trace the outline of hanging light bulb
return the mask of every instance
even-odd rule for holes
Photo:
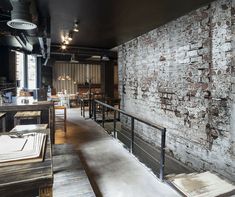
[[[64,44],[62,44],[61,48],[64,50],[68,47]]]
[[[68,40],[71,41],[72,41],[73,37],[73,33],[74,32],[70,31],[68,36]]]
[[[79,32],[78,21],[76,21],[75,20],[74,25],[73,31],[75,32]]]
[[[64,44],[67,45],[69,44],[69,39],[66,38],[64,41]]]

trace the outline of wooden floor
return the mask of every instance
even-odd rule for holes
[[[88,179],[85,171],[82,165],[74,145],[64,144],[60,144],[58,145],[54,145],[53,148],[53,170],[54,174],[53,195],[55,197],[94,197],[95,195],[91,187],[90,183]]]
[[[56,197],[94,197],[95,195],[89,181],[85,171],[82,165],[76,150],[78,147],[81,141],[79,138],[79,132],[83,130],[76,124],[70,123],[68,120],[66,135],[62,128],[56,128],[56,136],[55,141],[56,145],[54,145],[53,152],[53,167],[54,175],[53,196]],[[76,113],[75,116],[76,118]]]

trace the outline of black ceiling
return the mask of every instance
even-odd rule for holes
[[[50,25],[50,28],[46,30],[50,35],[52,44],[61,44],[61,36],[62,32],[67,31],[73,27],[73,23],[75,19],[80,20],[80,32],[75,34],[71,46],[88,47],[104,49],[110,49],[132,39],[157,27],[185,14],[195,9],[212,1],[213,0],[147,0],[143,1],[129,0],[36,0],[39,18],[39,32],[45,31],[45,28]],[[5,11],[1,13],[7,13],[7,11],[11,10],[11,5],[8,0],[0,0],[0,10]],[[2,15],[0,19],[5,19]]]
[[[51,20],[51,33],[52,43],[57,43],[58,45],[61,41],[61,32],[72,28],[74,19],[80,19],[80,32],[74,36],[74,39],[71,44],[73,45],[89,47],[104,48],[109,49],[121,44],[153,29],[186,13],[212,1],[213,0],[145,0],[143,1],[129,0],[56,0],[37,0],[40,5],[40,9],[46,15],[48,10]]]

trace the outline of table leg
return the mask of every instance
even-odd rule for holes
[[[39,197],[53,197],[53,193],[52,186],[48,187],[44,187],[39,189]]]
[[[41,118],[39,117],[37,117],[37,124],[41,124]]]
[[[5,132],[6,132],[6,118],[4,116],[2,119],[2,131]]]
[[[48,111],[49,115],[49,118],[48,123],[49,121],[50,135],[52,144],[56,143],[55,142],[55,124],[54,126],[55,122],[55,113],[54,106],[52,107],[50,107]]]
[[[14,126],[19,125],[20,125],[20,119],[18,118],[14,118]]]

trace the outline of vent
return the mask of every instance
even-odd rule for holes
[[[36,26],[35,24],[24,20],[18,19],[14,19],[12,20],[7,22],[7,25],[12,28],[16,29],[25,30],[31,30],[37,28],[37,24]]]
[[[37,26],[36,24],[32,23],[32,17],[29,10],[30,10],[30,1],[26,0],[10,0],[10,1],[12,5],[13,9],[11,12],[11,18],[12,20],[7,22],[7,25],[11,27],[12,28],[23,30],[31,30],[36,28]]]

